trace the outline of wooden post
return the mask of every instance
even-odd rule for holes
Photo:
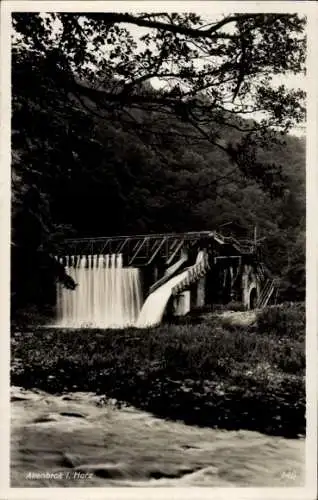
[[[198,281],[197,285],[196,304],[197,307],[203,307],[205,304],[205,295],[206,289],[205,291],[206,283],[206,277],[204,276]]]

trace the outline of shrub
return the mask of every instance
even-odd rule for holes
[[[246,310],[246,309],[243,303],[238,301],[232,301],[226,304],[214,304],[213,307],[213,311],[216,312],[231,311],[238,312],[242,312]]]
[[[285,303],[280,305],[268,307],[258,313],[257,316],[258,331],[262,334],[267,334],[274,335],[281,338],[286,337],[301,341],[305,340],[305,328],[306,322],[305,303]]]
[[[23,309],[14,312],[14,314],[11,313],[11,328],[16,329],[30,327],[36,328],[38,326],[45,326],[48,322],[48,320],[55,318],[55,312],[53,307],[49,306],[45,308],[40,309],[36,306],[30,306]]]
[[[243,303],[238,301],[232,301],[227,304],[226,303],[226,308],[225,310],[237,312],[242,312],[246,310],[246,309]]]

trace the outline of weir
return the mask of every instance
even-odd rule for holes
[[[159,324],[165,316],[177,316],[187,314],[190,310],[218,303],[241,302],[246,309],[253,308],[261,301],[263,306],[269,300],[267,291],[273,293],[274,287],[267,276],[264,266],[260,263],[258,248],[249,241],[238,241],[231,237],[226,237],[213,231],[140,235],[97,238],[69,239],[64,241],[57,259],[77,284],[75,290],[67,290],[59,284],[57,288],[57,318],[55,326],[70,327],[121,328],[131,326],[142,328]]]
[[[134,325],[141,307],[141,292],[139,270],[135,268],[123,268],[122,254],[105,255],[81,256],[71,256],[66,258],[66,271],[78,285],[74,290],[67,290],[59,284],[57,290],[57,319],[56,326],[63,327],[73,327],[119,328]]]

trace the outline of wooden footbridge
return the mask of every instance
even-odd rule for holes
[[[248,304],[250,300],[250,288],[253,284],[257,290],[257,301],[254,307],[265,307],[277,286],[267,274],[259,258],[259,247],[251,240],[238,240],[231,236],[226,236],[214,231],[200,231],[194,232],[114,236],[67,239],[60,245],[57,257],[61,258],[66,266],[76,256],[87,256],[113,254],[122,254],[122,261],[124,266],[143,268],[143,282],[147,293],[151,293],[186,266],[192,266],[187,277],[173,290],[173,294],[180,292],[204,276],[215,267],[219,269],[221,273],[225,278],[226,269],[231,273],[233,282],[234,276],[246,276],[243,286],[243,303]],[[200,264],[195,264],[195,258],[200,250],[204,250],[208,260]],[[233,287],[233,283],[227,286]]]
[[[123,254],[126,265],[137,267],[149,266],[157,260],[162,259],[168,267],[179,257],[181,251],[201,248],[214,249],[217,255],[229,256],[250,255],[255,254],[256,249],[252,242],[248,241],[238,241],[231,237],[226,237],[214,231],[201,231],[195,232],[154,234],[123,236],[112,236],[92,238],[66,239],[61,246],[58,253],[62,256],[69,255],[89,255],[112,254]]]

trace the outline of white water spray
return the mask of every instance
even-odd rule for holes
[[[184,279],[188,278],[192,268],[190,267],[185,270],[162,285],[156,290],[148,296],[143,306],[135,326],[139,328],[143,328],[159,325],[162,319],[170,297],[175,286],[181,283]],[[204,257],[204,251],[199,251],[196,261],[196,264],[200,263]]]
[[[170,280],[161,286],[150,295],[147,298],[143,306],[135,326],[138,328],[144,328],[152,326],[155,326],[160,323],[162,319],[168,302],[172,292],[173,287],[183,280],[187,275],[189,271],[186,271],[174,277]]]
[[[57,290],[57,320],[54,326],[64,328],[78,328],[82,327],[99,328],[121,328],[134,325],[140,311],[142,301],[139,269],[123,266],[122,254],[113,254],[111,255],[95,255],[86,257],[72,256],[67,258],[66,272],[71,276],[78,285],[75,290],[67,290],[59,284]]]

